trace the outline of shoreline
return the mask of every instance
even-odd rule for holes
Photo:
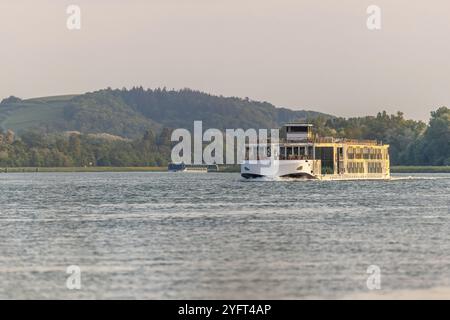
[[[7,167],[9,168],[0,167],[0,173],[54,173],[83,172],[167,172],[167,166],[135,167],[103,167],[97,166],[99,167]],[[391,173],[450,173],[450,166],[391,166]],[[224,166],[217,172],[226,173],[239,173],[239,167],[235,166],[229,166],[231,167]]]
[[[391,166],[391,173],[450,173],[450,166]]]
[[[12,167],[6,168],[0,167],[0,174],[3,173],[55,173],[92,172],[167,172],[167,167]]]

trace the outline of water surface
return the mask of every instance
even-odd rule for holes
[[[242,181],[238,174],[133,173],[28,173],[28,174],[0,174],[0,298],[64,298],[186,299],[245,298],[338,298],[367,293],[367,266],[376,265],[381,268],[381,292],[387,292],[450,286],[450,174],[397,175],[392,181]],[[66,269],[70,264],[81,267],[82,290],[69,290],[66,286]]]

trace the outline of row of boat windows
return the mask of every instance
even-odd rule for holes
[[[378,162],[368,162],[368,173],[382,173],[382,163]]]
[[[279,159],[282,160],[298,160],[313,159],[313,147],[311,146],[305,147],[307,146],[301,147],[303,146],[295,146],[291,147],[280,147]]]
[[[347,149],[347,153],[348,159],[376,159],[380,160],[384,158],[385,158],[385,151],[381,149],[375,148],[356,148],[350,147]]]
[[[275,158],[282,160],[289,160],[308,159],[312,159],[313,155],[313,147],[311,146],[306,147],[296,146],[294,147],[280,147],[279,153],[274,154]],[[250,158],[255,159],[257,154],[259,159],[263,159],[267,154],[267,157],[271,157],[271,147],[255,147],[251,148],[247,147],[246,150],[245,157],[248,161]]]
[[[313,153],[313,146],[293,146],[291,147],[280,147],[279,154],[274,154],[275,158],[282,160],[307,159],[312,159]],[[366,159],[379,160],[386,159],[386,150],[375,148],[359,148],[349,147],[347,150],[347,156],[349,160],[358,159]],[[255,159],[262,159],[266,157],[271,157],[271,151],[270,147],[255,147],[251,148],[247,147],[245,157],[248,161],[250,158]],[[338,148],[339,153],[342,155],[342,148]]]
[[[364,163],[360,162],[348,162],[347,167],[348,174],[349,173],[365,173]],[[367,165],[368,173],[382,173],[382,163],[380,162],[367,162]]]

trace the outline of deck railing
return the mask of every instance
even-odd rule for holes
[[[283,139],[279,139],[279,144],[300,143],[344,143],[348,144],[365,145],[382,145],[382,142],[378,142],[377,140],[369,140],[349,139],[345,138],[323,137],[315,137],[315,138],[300,140],[290,140],[282,138]],[[269,143],[271,143],[270,138],[268,142]]]
[[[282,155],[280,155],[278,156],[279,160],[314,160],[313,156],[311,155],[290,155],[286,156]]]

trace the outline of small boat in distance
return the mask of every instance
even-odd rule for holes
[[[241,176],[245,178],[272,177],[270,178],[282,177],[327,180],[345,180],[368,179],[385,180],[390,178],[389,145],[384,145],[374,140],[360,140],[314,136],[312,130],[312,124],[298,123],[288,123],[281,128],[279,141],[275,143],[270,143],[246,144],[245,159],[241,165]]]
[[[179,163],[169,163],[168,168],[168,172],[194,172],[198,173],[217,172],[218,170],[218,166],[216,165],[191,164]]]

